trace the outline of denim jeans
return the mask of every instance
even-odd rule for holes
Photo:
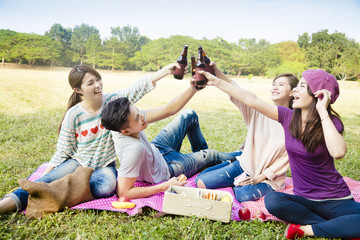
[[[206,187],[206,188],[211,189],[221,188],[233,186],[233,190],[236,198],[238,202],[251,201],[255,201],[259,199],[268,193],[274,191],[270,185],[266,183],[260,183],[255,185],[235,186],[233,184],[235,178],[239,175],[244,172],[239,163],[239,160],[232,163],[228,161],[221,164],[208,168],[198,175],[195,181],[196,183],[200,180],[202,180]]]
[[[195,174],[204,168],[218,164],[235,157],[241,155],[241,151],[237,151],[230,153],[224,153],[211,149],[210,150],[200,129],[198,117],[195,111],[187,109],[183,111],[156,136],[151,143],[155,145],[163,156],[169,167],[171,176],[177,176],[181,174],[184,174],[189,177]],[[184,154],[180,152],[183,140],[186,136],[188,137],[193,153]]]
[[[318,236],[332,238],[360,238],[360,203],[353,200],[354,199],[344,200],[337,200],[315,201],[304,198],[300,196],[288,194],[280,192],[273,192],[265,195],[265,205],[269,213],[287,222],[303,225],[311,225],[315,236]]]
[[[116,187],[117,171],[115,167],[115,163],[112,163],[107,166],[103,168],[98,169],[93,172],[90,178],[90,188],[92,195],[96,198],[103,198],[112,196],[114,194]],[[64,162],[52,170],[52,171],[38,179],[34,182],[42,182],[49,183],[56,180],[61,178],[69,174],[74,172],[80,165],[77,160],[73,159],[69,159]],[[26,209],[29,194],[24,189],[18,188],[13,192],[5,196],[11,197],[14,200],[19,211]]]

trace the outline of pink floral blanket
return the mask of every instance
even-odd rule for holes
[[[161,212],[163,204],[164,193],[159,193],[150,197],[138,199],[130,200],[136,204],[136,207],[132,209],[119,209],[113,208],[111,204],[113,201],[117,201],[117,197],[115,195],[109,198],[97,199],[77,205],[70,209],[92,209],[114,211],[121,212],[125,212],[130,215],[135,215],[144,207],[149,207]],[[273,220],[280,221],[279,219],[272,215],[268,213],[265,207],[264,202],[264,197],[257,201],[251,201],[240,203],[236,201],[235,196],[230,219],[240,221],[239,217],[238,212],[240,208],[245,207],[249,209],[251,213],[251,219],[254,219],[253,213],[258,210],[260,210],[265,213],[266,219],[264,220]],[[345,182],[347,183],[356,201],[360,202],[360,182],[347,177],[344,177]],[[46,167],[47,163],[44,163],[30,176],[28,180],[33,181],[39,178],[42,174]],[[285,182],[285,189],[280,191],[292,194],[293,187],[291,178],[287,178]],[[197,175],[190,177],[185,186],[190,187],[196,187],[194,182]],[[216,190],[226,191],[230,193],[234,196],[233,190],[230,186],[226,188],[218,189]],[[150,186],[150,184],[141,182],[136,182],[135,186],[143,187]]]

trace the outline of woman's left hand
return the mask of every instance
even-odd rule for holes
[[[324,110],[327,111],[327,108],[330,102],[331,98],[331,92],[325,89],[323,89],[318,91],[314,94],[317,99],[316,108],[317,109],[319,113]]]
[[[253,185],[257,184],[254,178],[250,177],[247,177],[245,178],[241,181],[239,182],[239,186],[252,185]]]
[[[219,81],[223,81],[210,73],[202,70],[200,70],[199,73],[202,74],[208,79],[207,86],[212,86],[217,85],[215,84]]]

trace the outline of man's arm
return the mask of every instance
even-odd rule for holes
[[[187,182],[181,182],[177,181],[176,177],[174,177],[167,181],[157,185],[155,185],[148,187],[134,187],[135,182],[137,178],[118,177],[118,197],[122,196],[126,196],[130,198],[130,199],[143,198],[151,196],[157,193],[166,191],[171,185],[178,185],[180,186],[185,184]]]
[[[188,88],[187,89],[164,106],[152,109],[146,111],[146,120],[150,123],[158,121],[171,116],[175,114],[183,108],[186,104],[194,95],[197,91],[193,86],[192,82],[192,86]]]

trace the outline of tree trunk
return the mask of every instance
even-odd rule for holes
[[[2,65],[4,65],[4,61],[5,59],[3,54],[2,59]]]
[[[115,63],[114,62],[115,48],[113,48],[112,51],[112,64],[111,68],[112,66],[112,71],[114,71],[114,67]]]

